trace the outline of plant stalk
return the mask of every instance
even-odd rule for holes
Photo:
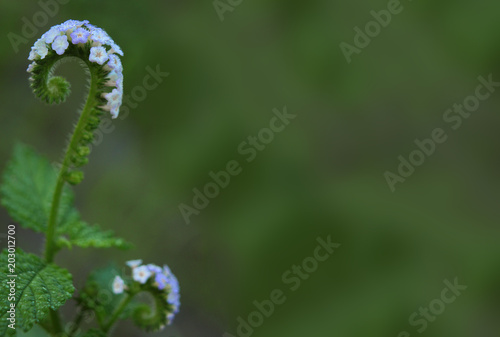
[[[120,315],[130,302],[134,296],[134,295],[130,294],[126,294],[126,296],[124,297],[119,305],[114,312],[112,316],[109,320],[102,328],[105,333],[106,333],[111,329],[113,325],[119,317]]]
[[[91,70],[90,72],[91,78],[89,91],[85,105],[81,113],[77,124],[72,135],[64,156],[63,162],[58,175],[56,186],[54,191],[46,234],[46,239],[44,255],[45,261],[52,264],[57,248],[55,240],[58,216],[61,197],[65,183],[65,175],[67,174],[71,159],[71,154],[78,144],[83,130],[94,106],[95,102],[94,98],[97,92],[97,79],[95,74]],[[62,327],[59,312],[51,310],[50,313],[50,318],[54,336],[60,336],[62,333]]]
[[[67,174],[70,163],[72,151],[77,147],[81,134],[86,125],[89,116],[93,108],[95,95],[97,90],[97,81],[94,74],[91,71],[91,78],[90,87],[86,103],[81,113],[77,124],[72,135],[64,156],[62,166],[59,172],[51,206],[50,214],[46,234],[46,243],[44,255],[46,262],[49,263],[53,262],[54,256],[57,250],[55,243],[55,236],[61,196],[65,183],[65,175]]]

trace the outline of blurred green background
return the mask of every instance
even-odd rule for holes
[[[74,274],[77,288],[92,269],[137,258],[159,264],[168,263],[181,282],[182,308],[174,324],[155,336],[222,336],[225,332],[237,336],[238,317],[247,317],[255,308],[252,302],[267,299],[274,288],[283,289],[288,299],[251,336],[288,336],[397,337],[402,330],[412,336],[421,335],[409,322],[410,315],[440,296],[446,278],[469,287],[423,331],[422,336],[500,336],[499,153],[500,93],[496,92],[454,132],[442,119],[444,111],[474,93],[480,75],[500,80],[500,3],[489,0],[403,1],[404,9],[349,65],[338,45],[342,42],[353,44],[355,26],[362,27],[373,19],[369,11],[387,9],[387,1],[280,1],[246,0],[225,13],[222,22],[211,1],[67,1],[16,53],[7,36],[11,32],[21,35],[24,16],[30,21],[42,8],[37,1],[3,1],[0,5],[0,62],[1,124],[0,162],[3,169],[17,140],[31,145],[56,163],[60,156],[85,94],[85,75],[76,64],[66,64],[57,71],[71,80],[73,92],[66,104],[51,107],[37,100],[31,92],[25,70],[31,45],[51,26],[69,19],[86,19],[107,31],[124,51],[125,94],[142,84],[148,66],[171,74],[124,118],[113,121],[113,128],[93,150],[83,184],[76,188],[78,207],[87,221],[109,228],[136,245],[132,251],[74,249],[58,255],[56,261]],[[414,139],[428,138],[434,128],[444,128],[450,137],[392,194],[383,175],[385,171],[397,172],[398,158],[415,150]],[[193,190],[210,182],[209,171],[222,171],[229,160],[238,160],[244,170],[187,225],[178,207],[182,203],[192,206]],[[282,281],[282,274],[314,253],[317,238],[329,236],[342,246],[293,292]],[[297,117],[249,164],[238,151],[239,144],[268,125],[274,110],[285,107]],[[31,252],[41,252],[44,238],[24,230],[18,237],[18,245]],[[114,336],[147,336],[125,321],[115,330]],[[10,219],[2,208],[0,218],[4,232]],[[71,304],[64,315],[71,319]]]

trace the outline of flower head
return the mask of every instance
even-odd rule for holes
[[[92,47],[90,51],[89,61],[97,63],[102,66],[108,59],[109,58],[105,48],[101,46],[97,46],[99,47]]]
[[[46,32],[40,38],[31,49],[28,59],[31,61],[36,61],[41,67],[54,65],[52,57],[56,56],[52,51],[59,56],[66,55],[81,58],[83,54],[85,59],[102,67],[103,80],[105,86],[111,87],[109,94],[108,89],[100,90],[99,94],[106,98],[106,105],[98,107],[101,109],[110,112],[113,118],[117,117],[122,103],[123,91],[123,67],[120,59],[118,55],[124,55],[120,47],[116,45],[106,32],[102,29],[90,24],[87,20],[67,20],[66,22],[54,26]],[[47,83],[46,79],[37,78],[37,74],[33,74],[34,63],[27,69],[32,75],[31,80],[39,79],[41,83]],[[46,100],[54,95],[45,94],[47,95],[36,94]],[[42,61],[47,57],[51,57],[49,63]],[[64,98],[58,97],[55,101],[61,102]]]
[[[69,44],[67,40],[67,36],[63,35],[61,36],[57,36],[52,44],[52,48],[58,55],[62,55],[65,51],[68,48]]]
[[[113,293],[115,294],[119,294],[123,293],[124,289],[125,289],[125,285],[123,280],[120,276],[116,276],[113,282]]]
[[[134,260],[126,262],[128,266],[132,267],[132,279],[140,284],[134,284],[134,290],[138,285],[140,290],[149,291],[155,296],[161,296],[162,304],[156,307],[161,310],[162,314],[158,323],[154,323],[148,322],[153,329],[163,329],[166,324],[170,325],[180,309],[180,291],[179,282],[168,266],[164,265],[163,268],[154,264],[142,265],[142,260]],[[123,281],[120,277],[115,277],[113,288],[116,284],[117,293],[123,292]]]
[[[72,41],[73,44],[84,43],[86,43],[90,34],[90,32],[83,28],[78,28],[75,30],[70,34]]]
[[[152,274],[150,270],[149,270],[147,266],[141,266],[133,269],[133,279],[138,282],[142,284],[146,283]]]

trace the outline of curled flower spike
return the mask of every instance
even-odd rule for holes
[[[38,97],[48,103],[62,103],[70,93],[70,84],[63,78],[52,74],[63,59],[78,59],[88,71],[91,77],[88,97],[69,145],[67,158],[63,164],[64,180],[72,184],[79,184],[83,178],[83,172],[75,170],[88,162],[87,157],[90,153],[88,145],[93,141],[93,131],[99,126],[101,114],[108,111],[114,119],[118,116],[123,96],[123,67],[119,55],[123,56],[121,49],[109,36],[105,31],[92,25],[87,21],[69,20],[61,24],[54,26],[39,38],[32,48],[28,59],[32,61],[27,70],[31,75],[30,80],[34,93]]]
[[[61,24],[54,26],[39,39],[32,48],[28,59],[33,61],[28,70],[31,75],[32,85],[35,95],[49,103],[60,103],[64,101],[69,93],[69,84],[63,78],[51,76],[53,71],[63,57],[70,56],[76,57],[83,61],[99,82],[95,99],[102,104],[95,107],[99,110],[111,112],[114,119],[118,116],[118,110],[123,97],[122,74],[123,69],[118,55],[123,56],[122,50],[109,36],[105,31],[92,25],[87,21],[69,20]],[[117,89],[119,100],[114,99],[111,103],[103,98],[105,94],[113,90]],[[111,76],[120,78],[122,81],[110,80],[111,71],[115,72]]]
[[[132,279],[128,278],[124,281],[121,277],[116,276],[113,282],[113,292],[116,294],[127,293],[132,297],[138,293],[143,292],[148,292],[153,298],[155,303],[153,311],[148,305],[139,304],[134,306],[133,318],[136,324],[146,330],[161,330],[167,325],[172,324],[174,318],[180,309],[180,287],[177,279],[168,266],[161,267],[153,264],[142,265],[142,260],[133,260],[126,263],[132,270]]]

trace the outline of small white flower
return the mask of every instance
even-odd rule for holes
[[[116,276],[113,282],[113,293],[115,294],[119,294],[123,293],[124,289],[125,289],[125,285],[123,280],[120,276]]]
[[[143,261],[140,259],[136,259],[138,260],[131,260],[126,262],[126,265],[132,268],[135,268],[141,265]]]
[[[118,117],[120,106],[121,105],[118,104],[111,106],[110,111],[111,116],[112,114],[112,119],[116,119]]]
[[[74,20],[67,20],[67,21],[57,26],[59,31],[64,32],[70,32],[70,33],[76,28],[80,27],[85,24],[89,24],[87,20],[82,21]]]
[[[85,23],[85,25],[91,32],[97,29],[99,28],[89,23]]]
[[[113,43],[112,39],[109,36],[105,31],[99,28],[95,28],[97,29],[92,30],[91,35],[91,39],[96,42],[103,44],[108,44]]]
[[[153,273],[161,273],[162,271],[161,267],[158,266],[153,264],[148,264],[147,266],[149,270]]]
[[[69,45],[69,43],[66,35],[62,35],[64,36],[59,36],[55,38],[54,42],[52,44],[52,48],[58,55],[62,55],[68,47]]]
[[[63,35],[62,34],[57,27],[59,26],[53,26],[49,31],[42,35],[42,37],[45,41],[47,44],[51,44],[57,36]]]
[[[35,44],[34,46],[35,48],[35,52],[42,58],[40,59],[44,59],[48,52],[48,49],[46,44],[43,39],[39,39]]]
[[[172,273],[170,268],[166,265],[164,265],[163,270],[163,274],[164,272],[165,276],[170,277],[174,274]]]
[[[92,47],[90,51],[89,61],[97,63],[102,66],[108,59],[108,55],[105,48],[101,46],[97,47]]]
[[[116,88],[118,88],[122,93],[123,91],[123,76],[124,75],[120,76],[116,83]]]
[[[33,47],[32,47],[29,55],[28,60],[33,61],[38,59],[39,57],[40,56],[36,53],[36,49]]]
[[[124,56],[124,54],[120,47],[116,44],[115,43],[111,43],[111,50],[108,52],[111,54],[116,53],[122,56]]]
[[[106,83],[107,86],[113,87],[117,87],[117,85],[118,81],[124,76],[120,73],[117,73],[117,72],[113,70],[108,75],[108,80]]]
[[[109,57],[109,61],[107,64],[107,65],[110,69],[118,72],[122,72],[123,70],[122,64],[120,59],[118,56],[111,54],[107,57]]]
[[[138,282],[142,284],[146,283],[149,278],[152,274],[150,270],[149,270],[147,266],[141,266],[133,269],[133,279]]]
[[[121,92],[117,89],[113,89],[112,92],[104,94],[103,96],[107,99],[109,107],[117,104],[121,104],[122,100],[122,92]]]
[[[175,314],[173,313],[168,313],[167,316],[167,324],[170,325],[171,325],[175,316]]]
[[[70,34],[71,40],[73,44],[86,43],[90,34],[86,29],[82,28],[78,28],[75,30]]]

